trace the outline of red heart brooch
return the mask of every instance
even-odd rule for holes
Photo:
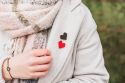
[[[60,35],[60,39],[61,39],[58,43],[58,47],[60,48],[64,48],[66,45],[64,41],[62,40],[67,40],[67,33],[65,32],[64,31],[63,35]]]
[[[58,42],[59,48],[64,48],[65,47],[65,43],[62,42],[64,41],[60,41]]]

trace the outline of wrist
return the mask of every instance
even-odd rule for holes
[[[3,78],[6,80],[12,80],[12,78],[7,70],[8,65],[7,60],[6,58],[3,63],[2,71],[3,73]]]

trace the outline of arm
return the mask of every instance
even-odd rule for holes
[[[3,79],[2,70],[2,66],[3,62],[6,57],[2,57],[3,53],[4,54],[1,47],[3,47],[3,40],[2,42],[3,37],[1,36],[3,36],[1,30],[0,32],[0,83],[5,83],[5,80]]]
[[[9,75],[8,75],[7,70],[6,73],[4,73],[4,76],[3,76],[3,69],[2,66],[5,59],[11,56],[3,56],[3,55],[6,55],[6,53],[3,51],[4,48],[3,47],[4,47],[4,42],[8,40],[6,40],[6,36],[4,36],[4,34],[0,31],[0,83],[5,83],[5,78],[4,77],[7,77],[8,78]],[[6,68],[6,64],[4,64],[4,68]],[[4,69],[4,70],[6,70],[6,69]],[[5,62],[6,63],[6,62]],[[5,71],[4,71],[5,72]],[[6,75],[6,76],[5,76]]]
[[[80,37],[79,43],[78,44],[76,58],[75,67],[74,71],[73,78],[69,79],[65,81],[57,82],[60,83],[108,83],[109,77],[109,75],[104,65],[103,55],[102,48],[98,33],[97,33],[96,29],[96,25],[92,17],[90,12],[88,12],[85,17],[82,24],[80,32],[81,35],[79,35]]]
[[[6,61],[4,62],[5,59],[7,58],[7,56],[0,58],[0,83],[5,83],[5,80],[6,78],[10,78],[9,73],[6,71]],[[5,63],[5,64],[4,63]],[[3,72],[4,71],[4,72]]]

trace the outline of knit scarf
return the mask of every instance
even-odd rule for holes
[[[0,30],[1,30],[8,35],[10,39],[5,44],[5,52],[9,55],[14,56],[18,55],[23,52],[26,52],[32,49],[42,48],[46,48],[48,35],[48,29],[51,29],[54,21],[59,10],[62,4],[62,0],[0,0]],[[33,82],[33,80],[27,80],[29,81],[24,80],[25,82],[21,82],[19,83],[36,83],[38,82]]]

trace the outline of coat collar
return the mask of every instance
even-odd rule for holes
[[[65,5],[65,7],[68,6],[70,6],[70,10],[73,11],[77,6],[81,4],[82,1],[80,0],[63,0],[63,5]]]
[[[73,11],[76,7],[80,5],[82,1],[80,0],[70,0],[71,2],[71,11]]]

